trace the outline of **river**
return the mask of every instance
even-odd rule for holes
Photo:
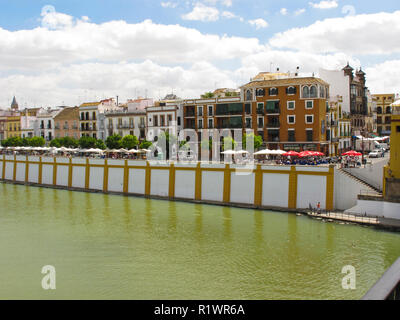
[[[359,299],[400,255],[400,234],[354,225],[321,222],[292,214],[128,197],[67,191],[0,183],[0,299]],[[43,275],[41,271],[46,264],[56,268],[56,290],[44,290],[41,285]],[[356,290],[342,289],[342,268],[347,265],[355,266],[356,273]]]

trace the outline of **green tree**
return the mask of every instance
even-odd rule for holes
[[[237,143],[233,138],[229,136],[230,137],[225,137],[223,140],[223,150],[225,151],[230,150],[234,150],[236,148],[237,144]]]
[[[45,144],[45,139],[42,137],[33,137],[31,138],[30,138],[29,142],[29,146],[34,147],[43,147]]]
[[[152,142],[145,140],[142,142],[141,143],[139,147],[141,149],[148,149],[152,146]]]
[[[79,139],[79,144],[80,148],[85,149],[95,148],[96,146],[97,141],[96,139],[92,137],[88,137],[84,136]]]
[[[130,150],[132,149],[139,144],[139,142],[136,136],[132,135],[128,135],[123,138],[122,139],[121,144],[124,149]]]
[[[107,149],[106,148],[106,146],[103,140],[99,139],[96,141],[95,148],[103,150]]]
[[[50,143],[50,147],[60,148],[62,146],[61,142],[59,138],[55,138],[57,139],[53,139]]]
[[[203,99],[213,98],[214,96],[215,95],[211,92],[207,92],[201,95],[202,100]]]
[[[112,136],[107,137],[105,144],[106,144],[107,148],[112,149],[119,149],[121,148],[121,144],[122,138],[121,136],[117,134],[110,135]]]
[[[263,140],[261,136],[256,135],[253,133],[249,133],[251,134],[244,134],[242,140],[242,147],[245,151],[247,144],[247,140],[249,140],[249,142],[253,141],[254,146],[254,150],[258,150],[262,145],[263,144]]]

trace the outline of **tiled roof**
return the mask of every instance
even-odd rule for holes
[[[319,84],[327,86],[329,86],[329,84],[321,79],[320,78],[310,77],[296,77],[294,78],[288,78],[269,80],[252,81],[249,83],[245,85],[241,86],[241,88],[249,88],[262,87],[279,86],[302,85]]]
[[[89,103],[84,103],[79,106],[82,107],[86,107],[93,106],[97,106],[101,103],[99,102],[87,102]]]

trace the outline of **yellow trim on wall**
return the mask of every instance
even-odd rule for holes
[[[261,165],[257,165],[257,167],[255,171],[255,177],[254,196],[254,205],[257,206],[261,206],[262,204],[262,198],[263,178],[263,174],[261,169]]]
[[[174,163],[171,163],[170,167],[169,178],[169,198],[171,198],[171,199],[175,197],[175,187],[176,175],[176,171]]]
[[[53,185],[56,186],[57,184],[57,166],[56,157],[54,157],[53,172]]]
[[[87,157],[86,161],[85,176],[85,189],[89,189],[90,173],[90,167],[89,160]]]
[[[69,160],[68,167],[69,165],[68,172],[68,187],[71,188],[72,186],[73,171],[72,158],[69,158]]]
[[[151,187],[151,169],[149,161],[146,162],[145,180],[145,195],[148,196],[150,195]]]
[[[28,156],[26,156],[25,167],[25,183],[28,183],[29,181],[29,160]]]
[[[13,168],[13,180],[16,181],[16,177],[17,165],[16,155],[14,155]]]
[[[128,193],[129,181],[129,175],[128,160],[125,160],[124,170],[123,185],[123,191],[124,193]]]
[[[3,155],[3,159],[2,174],[2,179],[5,180],[5,174],[6,164],[6,160],[5,155]]]
[[[108,192],[108,182],[109,170],[108,161],[109,160],[105,159],[104,167],[103,180],[103,192]]]
[[[201,163],[198,163],[196,168],[195,169],[195,200],[201,200],[202,196],[202,172]]]
[[[333,210],[334,208],[333,204],[334,200],[334,167],[335,166],[331,165],[329,170],[329,174],[326,179],[326,210]]]
[[[42,184],[42,176],[43,168],[42,157],[39,157],[39,162],[38,177],[38,184]]]
[[[226,164],[224,172],[224,176],[223,195],[223,202],[228,203],[230,202],[231,184],[231,174],[230,165],[228,164]]]
[[[297,195],[298,173],[295,166],[292,166],[290,171],[289,174],[289,182],[288,201],[288,208],[291,209],[296,209],[297,205]]]

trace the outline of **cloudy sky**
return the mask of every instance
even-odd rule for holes
[[[272,71],[279,67],[281,71],[294,71],[298,65],[303,75],[318,73],[319,68],[340,69],[349,61],[355,67],[362,67],[367,74],[367,84],[373,93],[400,93],[400,8],[397,0],[364,1],[346,0],[200,0],[193,1],[155,0],[60,0],[56,1],[28,0],[0,0],[0,107],[8,107],[14,94],[22,107],[41,106],[72,105],[118,95],[121,101],[139,96],[147,96],[157,99],[173,92],[183,98],[198,97],[201,93],[221,87],[239,87],[260,71]]]

